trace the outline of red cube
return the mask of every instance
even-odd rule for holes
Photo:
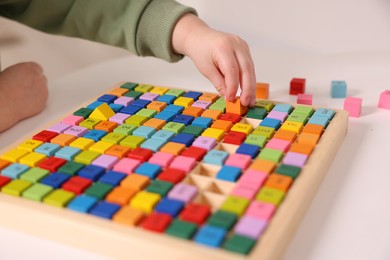
[[[290,95],[294,95],[303,94],[305,93],[305,86],[306,80],[302,78],[293,78],[290,83]]]

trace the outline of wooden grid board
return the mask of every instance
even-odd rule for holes
[[[305,165],[289,190],[262,234],[248,255],[242,255],[219,248],[214,248],[198,244],[192,241],[146,231],[139,227],[131,227],[116,223],[112,221],[87,214],[83,214],[62,208],[53,207],[45,204],[18,197],[8,195],[0,192],[0,199],[1,225],[40,236],[76,247],[86,249],[98,254],[110,256],[118,259],[159,257],[165,259],[198,259],[202,257],[209,259],[280,259],[286,247],[316,192],[330,165],[347,131],[348,114],[344,111],[335,110],[335,114],[320,139]],[[221,166],[199,162],[186,176],[182,182],[197,187],[198,193],[194,200],[195,203],[205,204],[211,207],[212,212],[217,211],[234,188],[236,183],[218,179],[216,175]],[[231,154],[235,152],[239,145],[230,144],[219,142],[214,149],[225,151]],[[15,147],[38,132],[34,131],[0,152],[0,155]],[[255,128],[262,120],[244,117],[239,122],[251,125]],[[48,126],[58,122],[65,116],[74,113],[70,112]],[[92,102],[84,103],[84,107]],[[121,82],[114,86],[121,86]]]

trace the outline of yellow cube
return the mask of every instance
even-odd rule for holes
[[[151,90],[149,91],[152,93],[162,95],[166,93],[169,89],[164,87],[155,87]]]
[[[89,116],[89,118],[92,118],[106,121],[111,117],[115,115],[115,113],[107,103],[103,103],[94,110]]]
[[[99,141],[88,148],[90,149],[88,150],[104,154],[108,149],[114,145],[114,143],[102,141]]]
[[[0,159],[1,159],[12,162],[18,162],[20,158],[21,158],[30,152],[26,151],[28,150],[24,150],[15,148],[7,152],[0,157]]]
[[[25,156],[20,159],[20,163],[24,164],[31,167],[35,167],[42,161],[47,157],[43,154],[32,152]]]
[[[238,123],[236,123],[231,129],[231,131],[241,132],[246,134],[246,135],[250,134],[253,128],[250,124]]]
[[[217,141],[221,141],[221,139],[222,139],[224,135],[224,131],[220,129],[212,128],[208,128],[200,135],[213,138],[217,139]]]
[[[183,107],[187,107],[193,104],[194,103],[194,99],[186,97],[179,97],[174,101],[174,105],[183,106]]]
[[[26,141],[19,145],[18,148],[24,150],[31,152],[32,152],[39,146],[44,142],[37,140],[26,140]]]
[[[92,139],[80,137],[81,138],[78,138],[71,143],[70,144],[69,146],[81,149],[81,150],[85,150],[87,149],[94,144],[94,141]]]
[[[162,197],[158,194],[144,191],[141,191],[136,194],[131,201],[130,204],[131,207],[137,209],[141,210],[146,213],[150,213],[152,212],[154,207],[161,198]]]
[[[93,160],[95,160],[100,154],[100,153],[92,151],[83,151],[77,155],[74,159],[75,162],[78,162],[84,164],[91,164]]]
[[[296,133],[300,133],[302,131],[303,127],[303,123],[300,122],[286,121],[282,124],[281,129],[295,132]]]

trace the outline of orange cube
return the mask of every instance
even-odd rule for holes
[[[248,109],[247,107],[241,105],[240,99],[238,98],[237,98],[233,101],[226,101],[226,112],[229,113],[238,114],[242,116],[243,115],[247,113]]]
[[[269,95],[269,84],[267,83],[257,83],[256,86],[256,99],[268,99]]]

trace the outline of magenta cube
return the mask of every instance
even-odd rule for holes
[[[345,110],[349,112],[349,116],[354,117],[359,117],[361,113],[362,99],[360,98],[351,97],[347,97],[344,101],[344,110]]]
[[[300,104],[308,105],[312,105],[312,95],[310,94],[298,94],[297,97],[297,103]]]
[[[378,105],[379,108],[389,109],[390,111],[390,90],[386,90],[380,94],[380,97]]]

